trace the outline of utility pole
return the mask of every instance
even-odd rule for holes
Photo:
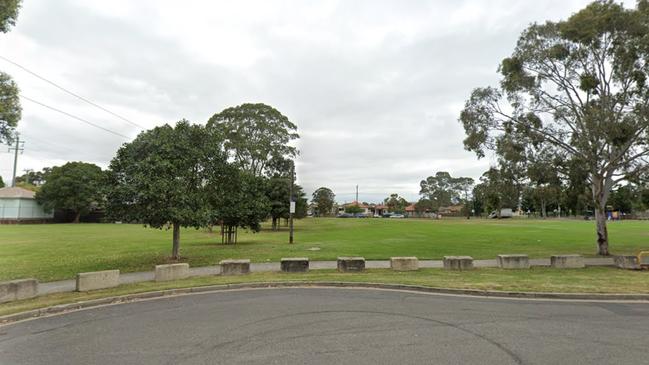
[[[358,200],[358,185],[356,185],[356,200],[355,198],[357,205],[361,205],[360,204]]]
[[[294,167],[294,161],[291,166],[291,174],[289,190],[289,232],[290,230],[289,239],[289,244],[293,244],[294,240],[293,216],[295,212],[295,206],[296,204],[293,198],[293,189],[295,176]]]
[[[19,152],[23,153],[24,149],[24,141],[20,141],[19,135],[17,133],[13,146],[13,148],[10,144],[8,151],[8,152],[12,152],[12,150],[14,151],[14,155],[13,176],[11,186],[14,187],[16,186],[16,176],[17,166],[18,156]]]

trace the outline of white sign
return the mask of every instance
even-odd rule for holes
[[[296,206],[294,201],[291,201],[290,204],[290,213],[293,214],[295,213],[295,210]]]

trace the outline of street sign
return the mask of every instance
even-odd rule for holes
[[[295,213],[296,207],[295,202],[291,201],[293,202],[290,202],[290,213],[293,214]]]

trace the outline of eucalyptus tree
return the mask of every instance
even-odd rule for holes
[[[522,33],[511,56],[503,60],[499,68],[502,77],[500,86],[474,89],[459,117],[466,133],[465,148],[475,152],[480,157],[484,157],[487,150],[496,150],[503,140],[513,140],[521,148],[545,148],[561,159],[573,161],[587,170],[592,199],[596,215],[597,254],[609,255],[609,244],[605,210],[611,189],[615,184],[646,172],[648,168],[649,86],[647,79],[649,72],[649,6],[648,0],[640,0],[635,8],[628,9],[612,1],[595,1],[563,21],[532,24]]]

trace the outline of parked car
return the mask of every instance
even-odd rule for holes
[[[383,216],[381,217],[385,218],[389,218],[394,214],[392,213],[385,213],[381,215]]]
[[[349,213],[342,213],[337,215],[337,218],[354,218],[354,215]]]
[[[389,217],[392,218],[405,218],[405,215],[401,214],[393,214]]]
[[[362,213],[358,213],[354,214],[354,217],[357,218],[367,218],[368,216],[366,214]]]

